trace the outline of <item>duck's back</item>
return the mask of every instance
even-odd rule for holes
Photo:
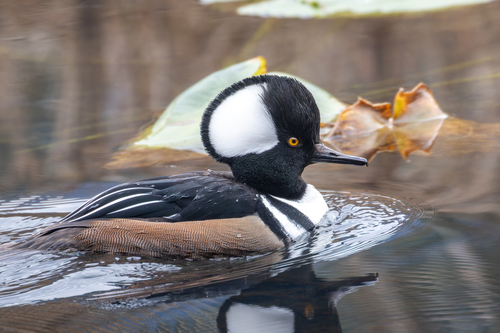
[[[64,218],[61,222],[71,222],[99,218],[146,218],[152,221],[175,222],[190,221],[212,219],[235,218],[255,214],[259,194],[257,190],[236,181],[230,172],[208,172],[193,172],[172,176],[168,176],[121,184],[101,193],[87,202]]]

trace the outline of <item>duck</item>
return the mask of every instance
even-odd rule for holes
[[[203,113],[200,127],[201,139],[207,153],[217,161],[229,165],[231,172],[209,170],[155,178],[121,184],[100,193],[63,218],[59,223],[48,227],[18,244],[17,247],[44,251],[105,253],[174,259],[202,259],[236,257],[265,254],[285,247],[316,227],[328,211],[328,207],[321,193],[312,185],[303,181],[302,174],[307,166],[317,163],[333,163],[363,166],[368,165],[365,158],[343,154],[327,147],[320,141],[320,113],[312,93],[299,81],[290,77],[274,75],[260,75],[246,78],[227,87],[213,99]]]

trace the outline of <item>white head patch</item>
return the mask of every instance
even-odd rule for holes
[[[258,154],[271,149],[278,144],[278,139],[275,127],[271,116],[266,109],[261,97],[264,92],[264,85],[251,85],[235,93],[224,100],[212,114],[209,126],[209,139],[216,152],[223,157],[229,157],[242,156],[250,153],[254,153]]]

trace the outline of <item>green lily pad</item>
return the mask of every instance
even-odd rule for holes
[[[153,126],[145,130],[141,135],[141,139],[135,142],[134,146],[138,146],[154,148],[163,147],[180,150],[189,150],[199,153],[205,153],[200,136],[200,125],[202,114],[212,99],[216,97],[218,93],[230,85],[247,77],[266,73],[265,58],[257,57],[211,74],[183,92],[173,100]],[[321,114],[322,121],[326,122],[334,120],[346,106],[327,92],[305,80],[285,73],[274,72],[270,74],[293,77],[302,82],[311,92],[315,98]]]
[[[245,0],[200,0],[200,3],[206,5],[216,3],[233,2],[238,2],[247,1]]]
[[[257,57],[241,63],[239,63],[211,74],[183,92],[173,100],[153,126],[144,132],[145,137],[134,143],[134,145],[152,147],[166,147],[174,149],[187,150],[204,153],[204,149],[200,137],[200,123],[203,112],[213,98],[215,98],[220,91],[234,83],[252,75],[256,75],[265,73],[265,59],[261,57]],[[146,135],[149,130],[151,132]]]
[[[336,15],[355,15],[386,14],[408,12],[414,12],[436,10],[455,6],[466,5],[490,2],[491,0],[313,0],[269,0],[240,7],[237,11],[239,15],[245,15],[267,17],[296,18],[318,18]]]

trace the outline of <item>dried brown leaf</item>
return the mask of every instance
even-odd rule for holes
[[[392,114],[390,103],[373,104],[361,98],[354,104],[348,107],[342,112],[333,128],[324,138],[342,152],[365,157],[370,160],[378,151],[391,151],[397,148],[405,160],[413,152],[419,150],[429,153],[444,120],[447,116],[439,107],[433,96],[432,91],[421,82],[412,90],[407,92],[402,89],[396,94]]]
[[[395,142],[391,131],[386,125],[374,131],[365,134],[365,135],[345,137],[337,136],[332,137],[327,141],[325,143],[346,154],[365,157],[369,160],[377,153],[381,151],[391,151],[395,150]]]
[[[393,114],[394,124],[399,124],[413,122],[419,122],[436,119],[443,119],[448,116],[439,108],[439,106],[435,100],[432,92],[425,84],[419,83],[414,89],[408,92],[404,91],[401,87],[396,95],[394,101]]]
[[[358,97],[358,101],[354,104],[348,107],[340,114],[334,127],[327,135],[327,137],[335,136],[339,135],[346,136],[361,135],[379,130],[386,125],[387,121],[391,117],[390,108],[390,103],[373,104],[368,101]]]
[[[440,128],[445,119],[441,118],[419,122],[415,122],[403,124],[401,126],[395,125],[392,132],[399,151],[405,160],[412,152],[419,150],[428,153],[429,153],[432,148],[434,141],[438,134]]]

